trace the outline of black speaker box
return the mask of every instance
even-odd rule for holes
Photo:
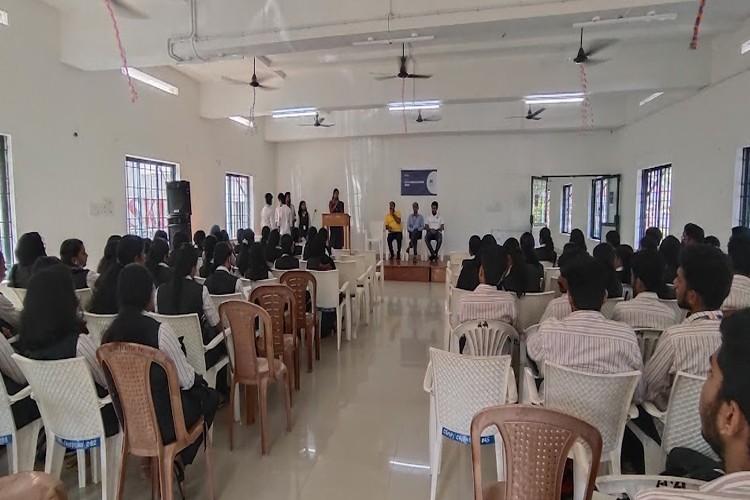
[[[168,226],[169,242],[174,241],[174,235],[179,232],[185,233],[191,242],[192,240],[191,219],[190,215],[185,214],[185,215],[168,216]]]
[[[189,181],[172,181],[167,183],[167,201],[168,209],[167,214],[170,216],[175,214],[190,215],[192,214],[191,204],[190,185]]]

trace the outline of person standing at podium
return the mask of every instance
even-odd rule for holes
[[[397,243],[397,249],[396,260],[400,260],[402,246],[403,234],[402,220],[400,211],[395,209],[395,202],[391,201],[389,204],[389,211],[386,215],[384,220],[385,228],[388,233],[387,242],[390,256],[390,260],[394,260],[393,243],[394,239]]]
[[[342,249],[344,245],[344,231],[342,227],[331,227],[329,233],[329,243],[332,248],[337,249]],[[329,202],[329,213],[344,213],[344,203],[339,198],[339,189],[335,188],[333,191],[332,198]]]

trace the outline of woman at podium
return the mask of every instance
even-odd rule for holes
[[[342,249],[344,245],[344,231],[342,227],[331,227],[329,234],[329,243],[332,248],[337,249]],[[332,198],[329,202],[329,213],[344,213],[344,203],[339,198],[339,189],[335,188],[333,191]]]

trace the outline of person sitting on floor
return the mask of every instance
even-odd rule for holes
[[[293,240],[291,236],[286,233],[281,239],[280,243],[282,255],[274,261],[274,268],[280,270],[299,269],[299,261],[293,254]]]
[[[728,245],[728,253],[733,265],[734,275],[729,295],[722,305],[722,310],[729,311],[737,310],[750,307],[750,236],[743,233],[739,233],[730,238]]]

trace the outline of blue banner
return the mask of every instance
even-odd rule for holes
[[[7,434],[9,435],[1,436],[0,437],[0,446],[5,445],[12,443],[12,434]]]
[[[401,170],[401,196],[437,196],[437,169],[424,169],[422,170]]]
[[[466,445],[469,445],[471,442],[470,436],[453,431],[447,428],[443,427],[441,434],[445,437],[454,441],[456,441]],[[485,445],[494,444],[495,442],[494,436],[490,435],[491,436],[480,436],[480,445]]]

